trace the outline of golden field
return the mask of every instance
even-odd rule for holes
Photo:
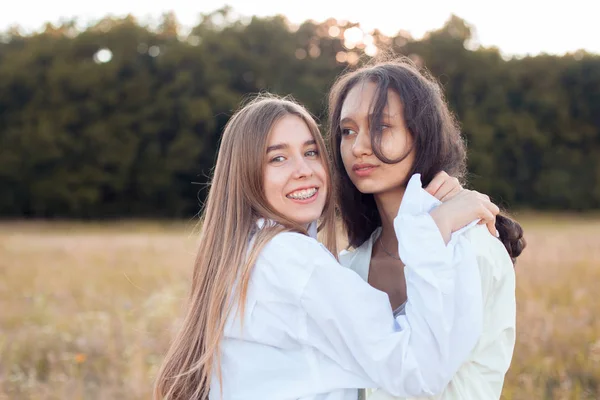
[[[121,223],[3,222],[0,226],[0,399],[149,399],[155,372],[181,314],[195,253],[196,237],[193,223],[125,222]],[[600,216],[525,215],[518,217],[526,230],[528,245],[517,265],[518,338],[512,365],[505,383],[503,399],[600,399]]]

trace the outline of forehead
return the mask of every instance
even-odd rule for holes
[[[372,113],[376,98],[377,84],[373,82],[358,82],[348,93],[343,103],[340,115],[340,120],[345,118],[358,119],[367,117]],[[401,110],[401,100],[399,96],[395,91],[388,89],[387,98],[387,103],[383,111],[393,115],[397,114],[396,110]]]
[[[302,145],[307,141],[313,139],[312,133],[303,119],[295,115],[287,115],[278,121],[277,121],[269,135],[268,146],[276,144]]]

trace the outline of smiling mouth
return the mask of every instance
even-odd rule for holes
[[[298,190],[293,192],[286,195],[287,198],[295,200],[305,200],[315,196],[318,191],[318,188],[314,187],[313,188]]]

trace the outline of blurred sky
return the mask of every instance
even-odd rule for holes
[[[0,31],[18,23],[27,32],[38,30],[48,21],[56,23],[62,18],[76,18],[82,27],[107,15],[122,16],[130,13],[139,18],[141,22],[153,23],[166,11],[173,10],[183,25],[192,26],[197,23],[199,13],[212,11],[227,4],[242,16],[283,14],[294,24],[310,19],[321,21],[331,17],[360,23],[362,28],[368,30],[378,28],[386,34],[394,34],[400,29],[408,31],[416,38],[420,38],[425,32],[440,28],[452,13],[464,19],[476,28],[476,40],[485,47],[496,46],[506,55],[533,55],[543,52],[554,54],[561,54],[581,49],[600,54],[600,0],[570,0],[566,2],[551,0],[509,0],[493,2],[482,0],[431,0],[419,1],[347,0],[341,1],[319,0],[281,1],[271,0],[231,0],[227,1],[209,0],[154,0],[103,0],[99,1],[65,0],[42,1],[38,0],[17,0],[3,7],[0,16]]]

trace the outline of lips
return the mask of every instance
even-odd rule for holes
[[[360,163],[358,164],[354,164],[352,168],[353,172],[358,176],[360,177],[364,177],[369,175],[379,166],[367,163]]]

